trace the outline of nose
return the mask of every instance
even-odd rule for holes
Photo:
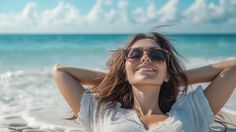
[[[149,62],[150,64],[151,60],[148,55],[146,51],[142,53],[144,54],[143,55],[140,61],[143,62]]]

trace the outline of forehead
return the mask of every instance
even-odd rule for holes
[[[160,44],[157,44],[154,40],[147,38],[143,39],[142,39],[135,42],[131,47],[132,48],[145,48],[143,49],[155,47],[156,48],[162,48],[158,45]]]

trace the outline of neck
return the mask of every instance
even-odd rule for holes
[[[160,110],[158,102],[160,89],[160,86],[152,86],[148,87],[136,86],[132,86],[134,98],[134,105],[133,109],[141,116],[145,115],[158,114],[162,114],[161,110]]]

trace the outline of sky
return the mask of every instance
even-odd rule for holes
[[[100,33],[104,34],[115,33],[113,34],[127,33],[148,32],[154,30],[162,30],[167,33],[236,33],[236,0],[5,0],[0,2],[0,34],[9,33],[63,33],[100,34]]]

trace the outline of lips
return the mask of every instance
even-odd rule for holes
[[[157,69],[149,65],[141,65],[137,67],[136,71],[141,71],[152,72],[156,72],[157,70]]]

